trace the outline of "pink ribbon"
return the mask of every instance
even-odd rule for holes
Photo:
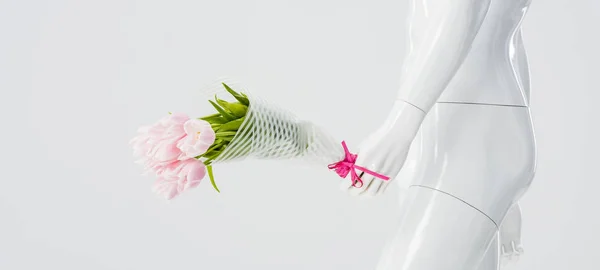
[[[351,173],[351,177],[354,187],[362,187],[363,183],[362,179],[357,174],[356,170],[359,170],[363,172],[384,180],[389,180],[390,178],[386,176],[369,170],[363,167],[356,165],[355,164],[357,158],[357,154],[353,154],[349,151],[345,141],[342,141],[342,145],[344,149],[345,153],[345,158],[341,161],[328,165],[328,168],[335,171],[341,178],[346,178],[349,173]],[[360,182],[360,186],[355,185]]]

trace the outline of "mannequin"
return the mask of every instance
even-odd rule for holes
[[[409,162],[403,173],[410,177],[407,190],[401,205],[403,210],[401,222],[394,237],[390,240],[378,266],[377,270],[453,270],[498,269],[498,252],[519,253],[520,215],[517,203],[531,184],[535,172],[536,156],[535,141],[529,108],[529,78],[527,60],[522,43],[520,25],[531,0],[409,0],[411,5],[408,34],[409,50],[403,66],[397,99],[386,120],[361,146],[356,164],[385,175],[398,175],[408,157]],[[383,194],[391,181],[385,181],[366,175],[361,175],[364,185],[357,187],[343,181],[343,188],[354,196],[373,196]],[[497,242],[499,228],[501,243]]]

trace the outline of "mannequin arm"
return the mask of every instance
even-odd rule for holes
[[[522,29],[520,27],[514,37],[514,62],[513,64],[517,70],[516,74],[523,90],[526,99],[529,104],[530,98],[530,77],[529,66],[527,57],[524,46],[523,41]]]
[[[463,62],[469,51],[472,43],[479,30],[490,4],[490,0],[410,0],[411,10],[409,25],[409,49],[401,75],[401,81],[397,99],[408,103],[427,113],[442,93]]]
[[[358,159],[356,163],[369,169],[391,177],[396,176],[404,164],[411,143],[414,139],[427,113],[442,93],[465,59],[487,13],[491,0],[409,0],[411,5],[409,25],[409,50],[402,68],[401,77],[397,99],[387,118],[377,131],[372,134],[361,146]],[[341,187],[353,194],[375,195],[384,192],[390,181],[382,181],[366,174],[362,179],[364,184],[357,187],[353,186],[345,180]]]

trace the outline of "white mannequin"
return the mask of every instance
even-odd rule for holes
[[[388,176],[398,175],[410,152],[412,163],[405,173],[410,175],[410,184],[402,204],[403,218],[395,237],[390,242],[378,266],[379,270],[450,270],[497,269],[499,244],[495,241],[500,227],[502,250],[508,255],[519,254],[520,216],[517,203],[532,181],[535,169],[535,142],[529,109],[529,78],[527,62],[521,39],[520,25],[531,0],[410,0],[409,49],[403,69],[398,97],[386,121],[363,143],[356,163],[369,169]],[[383,194],[391,181],[385,181],[366,175],[361,175],[364,185],[356,188],[346,181],[342,184],[352,195],[367,196]]]

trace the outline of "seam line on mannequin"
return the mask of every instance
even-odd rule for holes
[[[499,227],[497,223],[490,217],[486,214],[477,208],[465,201],[449,193],[433,188],[427,186],[417,185],[411,185],[412,188],[412,186],[416,187],[420,187],[429,189],[437,191],[443,193],[452,197],[466,204],[472,208],[479,212],[485,216],[494,224],[497,229],[499,229]]]
[[[426,114],[426,112],[425,111],[414,104],[403,99],[400,98],[396,100],[400,100],[416,108]]]
[[[501,104],[483,103],[465,102],[447,102],[443,101],[445,102],[438,102],[436,103],[445,104],[460,104],[475,105],[492,106],[511,107],[523,108],[527,108],[527,106],[521,105],[509,105]]]

